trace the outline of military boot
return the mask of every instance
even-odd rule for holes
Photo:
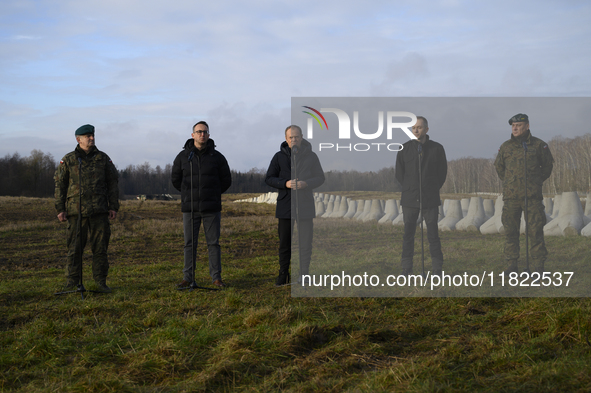
[[[517,259],[513,259],[511,260],[507,260],[508,266],[503,272],[503,276],[504,275],[508,277],[510,273],[518,273],[518,261]]]
[[[100,291],[106,293],[111,293],[112,291],[112,289],[106,285],[106,280],[102,280],[100,281],[96,281],[96,284],[99,290]]]
[[[407,276],[411,275],[413,271],[413,259],[411,258],[403,258],[401,261],[402,271],[402,275]]]
[[[545,270],[544,271],[545,258],[543,258],[539,260],[534,260],[532,261],[532,265],[533,269],[531,273],[536,272],[540,274],[540,276],[542,276]]]
[[[443,260],[438,258],[432,258],[432,270],[431,274],[437,276],[441,276],[442,274],[442,272]]]

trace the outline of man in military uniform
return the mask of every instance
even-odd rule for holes
[[[520,113],[512,117],[509,122],[512,128],[512,137],[501,145],[495,163],[495,167],[499,177],[503,183],[503,202],[502,220],[506,237],[504,255],[508,266],[504,273],[518,272],[519,246],[519,232],[522,213],[525,208],[526,191],[528,202],[528,229],[530,241],[530,252],[533,268],[542,274],[548,253],[545,246],[543,228],[546,222],[545,210],[543,203],[542,187],[543,183],[551,174],[553,166],[553,158],[548,146],[544,141],[531,135],[528,116]],[[526,167],[527,169],[527,185],[526,182]],[[527,162],[524,161],[527,154]]]
[[[101,291],[107,292],[111,291],[106,282],[109,267],[107,253],[110,236],[110,228],[109,219],[115,219],[119,206],[118,172],[108,155],[98,150],[95,145],[95,127],[88,124],[80,127],[76,130],[75,135],[78,144],[74,151],[64,156],[55,172],[55,206],[58,213],[57,218],[62,222],[68,222],[67,233],[67,245],[68,249],[66,271],[67,280],[66,288],[71,289],[81,282],[82,254],[88,237],[90,241],[93,255],[92,271],[94,280]],[[80,234],[77,233],[80,219]],[[79,208],[82,214],[79,218]]]

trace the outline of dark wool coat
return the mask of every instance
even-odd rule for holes
[[[297,180],[304,181],[309,185],[306,188],[297,190],[298,208],[298,214],[300,219],[310,219],[315,217],[315,208],[313,194],[313,190],[324,183],[325,177],[319,160],[317,156],[312,150],[311,144],[303,139],[298,153],[292,156],[292,152],[287,143],[283,142],[280,147],[280,151],[276,153],[272,159],[267,172],[265,181],[267,185],[278,189],[278,194],[276,210],[276,218],[288,219],[292,218],[292,206],[295,211],[295,199],[296,191],[286,188],[286,182],[292,179],[297,175]],[[292,164],[295,157],[295,168]]]
[[[427,139],[422,148],[421,173],[422,171],[422,190],[423,208],[432,208],[440,205],[440,190],[446,180],[447,170],[447,162],[445,152],[442,145],[429,139],[427,134]],[[397,153],[395,174],[396,172],[396,178],[402,187],[401,206],[408,207],[419,208],[419,155],[418,148],[421,143],[414,139],[403,144],[403,149]]]
[[[215,149],[215,145],[212,139],[208,140],[205,148],[200,151],[195,147],[193,139],[188,139],[183,150],[177,156],[174,161],[171,174],[171,180],[174,187],[181,192],[181,212],[191,212],[191,164],[192,166],[193,206],[194,212],[221,212],[221,194],[231,186],[231,173],[227,161],[223,155]],[[188,160],[191,155],[191,161]]]

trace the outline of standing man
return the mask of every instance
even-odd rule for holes
[[[223,155],[215,149],[214,141],[210,137],[208,124],[204,121],[200,121],[193,126],[192,137],[186,141],[184,148],[175,158],[172,169],[171,180],[174,187],[181,192],[181,209],[183,213],[184,245],[184,260],[183,279],[177,287],[182,288],[190,286],[194,281],[193,263],[196,253],[198,234],[202,221],[208,248],[209,258],[209,271],[214,285],[220,288],[225,286],[221,276],[221,249],[219,243],[221,219],[221,194],[231,186],[231,173],[227,161]]]
[[[446,180],[447,170],[447,163],[445,151],[442,145],[429,139],[427,134],[429,130],[427,118],[417,115],[417,122],[412,128],[413,133],[417,139],[405,143],[402,150],[398,152],[396,160],[396,178],[402,187],[401,205],[403,209],[404,232],[401,264],[403,275],[413,274],[414,239],[421,206],[419,198],[422,194],[422,214],[426,223],[429,246],[432,264],[432,275],[442,275],[443,256],[438,231],[438,218],[440,201],[440,190]],[[421,167],[421,173],[419,173],[419,160]],[[418,179],[421,174],[421,181]]]
[[[519,243],[519,232],[522,212],[525,208],[525,200],[527,191],[528,205],[527,213],[528,219],[528,229],[530,240],[530,252],[534,269],[543,274],[544,264],[548,254],[545,246],[543,228],[546,222],[545,209],[542,202],[543,198],[542,189],[543,182],[550,176],[553,168],[553,158],[547,144],[542,140],[531,135],[528,116],[520,113],[508,120],[512,130],[511,138],[502,144],[496,157],[495,166],[497,173],[503,184],[503,199],[504,203],[501,220],[504,227],[506,237],[504,255],[507,266],[505,273],[518,272],[518,262],[520,250]],[[527,168],[527,185],[526,178],[525,168]],[[527,153],[527,162],[523,161]]]
[[[118,172],[108,155],[98,150],[95,145],[95,127],[88,124],[80,127],[74,132],[78,144],[74,151],[64,156],[59,165],[54,176],[55,184],[55,206],[58,213],[57,218],[62,222],[68,221],[67,232],[67,245],[68,249],[66,271],[67,280],[65,289],[72,289],[81,283],[82,255],[88,237],[90,241],[93,255],[92,271],[94,280],[101,291],[106,292],[112,292],[106,283],[109,266],[107,252],[111,232],[109,219],[115,219],[119,206]],[[78,224],[80,220],[80,233],[78,234]]]
[[[311,144],[302,138],[302,131],[299,126],[291,125],[285,129],[285,142],[281,142],[280,151],[276,153],[272,159],[267,172],[265,181],[267,185],[278,189],[276,215],[278,219],[279,247],[279,274],[276,280],[276,286],[284,285],[289,283],[289,272],[291,256],[291,239],[295,221],[298,220],[298,227],[300,251],[300,277],[308,274],[312,250],[313,228],[313,220],[315,213],[313,190],[324,183],[325,177],[318,157],[312,150]]]

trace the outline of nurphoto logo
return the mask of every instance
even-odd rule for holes
[[[319,151],[334,149],[336,151],[369,151],[374,149],[378,151],[382,148],[395,152],[402,150],[404,146],[400,143],[393,142],[349,143],[339,143],[340,140],[351,140],[351,118],[345,111],[337,108],[321,108],[320,110],[307,106],[301,106],[307,110],[301,111],[311,116],[307,122],[307,139],[312,140],[314,136],[314,119],[319,126],[322,132],[328,132],[329,128],[328,123],[323,113],[331,113],[335,115],[338,121],[338,140],[333,143],[324,142],[319,144]],[[389,141],[393,140],[394,130],[402,130],[410,139],[416,139],[411,130],[412,126],[416,124],[417,120],[416,115],[410,112],[402,111],[387,111],[384,117],[384,111],[377,111],[378,125],[378,129],[374,132],[366,133],[361,131],[359,125],[359,111],[353,111],[353,132],[356,137],[363,140],[376,140],[381,139],[384,132],[384,123],[386,123],[386,140]],[[400,121],[400,119],[411,119],[408,121]]]

